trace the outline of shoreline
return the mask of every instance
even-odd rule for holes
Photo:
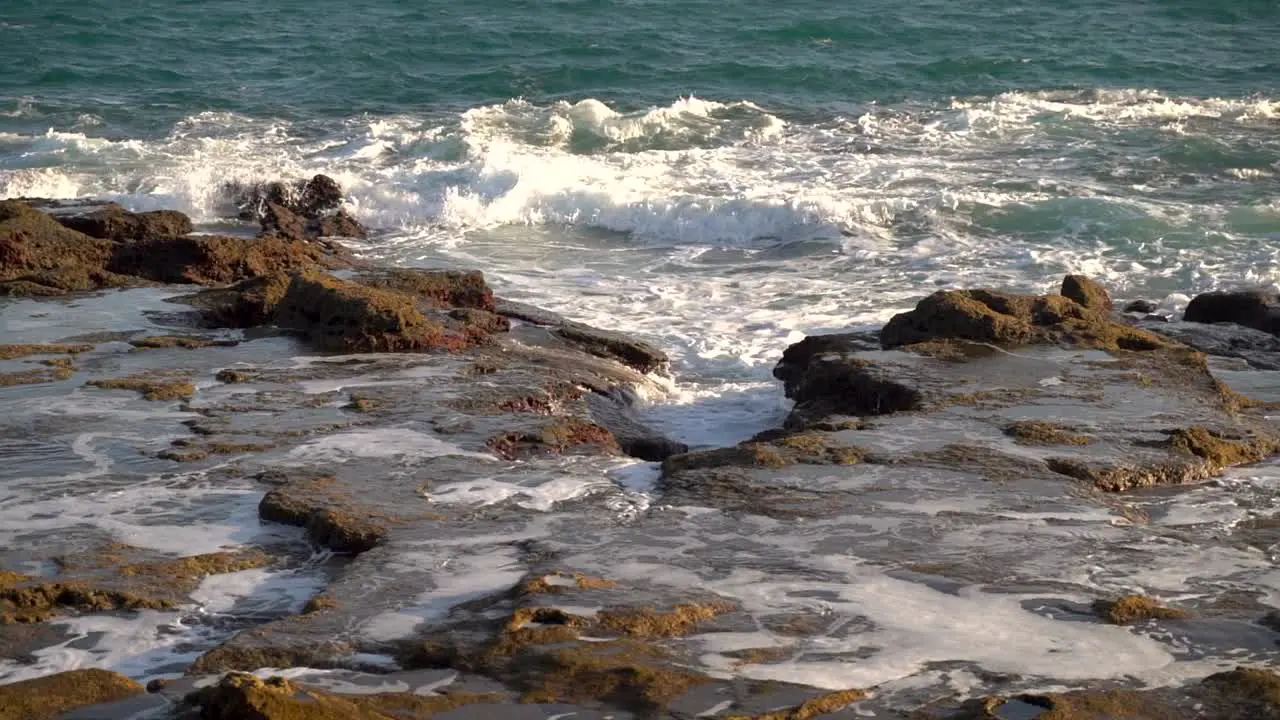
[[[44,557],[57,572],[0,575],[8,604],[32,612],[0,626],[6,632],[73,611],[172,610],[206,577],[269,568],[291,571],[307,566],[307,545],[344,560],[324,570],[327,589],[268,622],[250,624],[194,660],[186,674],[303,666],[369,668],[368,656],[392,656],[403,666],[460,672],[445,700],[413,710],[425,713],[518,700],[656,714],[695,706],[722,716],[764,716],[782,706],[802,715],[878,705],[877,683],[828,689],[758,684],[729,706],[725,679],[787,663],[803,668],[805,643],[821,646],[827,627],[804,612],[761,630],[762,609],[749,605],[749,583],[734,581],[739,598],[702,585],[665,586],[613,565],[609,553],[662,541],[661,528],[724,533],[671,507],[795,528],[857,514],[867,502],[909,502],[930,472],[987,487],[1016,487],[1020,499],[1003,508],[998,489],[973,492],[1008,513],[1021,503],[1051,514],[1102,510],[1139,527],[1143,509],[1124,494],[1136,488],[1202,483],[1231,467],[1265,460],[1280,447],[1263,407],[1220,383],[1199,350],[1265,371],[1280,368],[1269,297],[1237,295],[1196,298],[1188,316],[1243,321],[1255,330],[1116,314],[1104,289],[1082,277],[1068,278],[1060,295],[1033,297],[986,291],[936,292],[874,334],[812,336],[788,348],[774,372],[796,404],[783,426],[732,447],[693,452],[636,420],[629,391],[667,363],[661,348],[495,298],[479,272],[402,269],[361,264],[322,230],[358,231],[339,215],[341,190],[313,180],[318,187],[260,187],[247,204],[264,228],[259,239],[192,235],[181,217],[94,207],[62,224],[6,201],[0,244],[1,286],[34,296],[185,282],[205,285],[159,323],[174,333],[130,332],[108,341],[7,350],[17,368],[2,374],[16,387],[74,381],[86,397],[106,392],[136,405],[177,403],[178,412],[156,419],[154,439],[138,473],[202,471],[209,478],[255,482],[265,496],[255,512],[263,521],[302,528],[245,556],[208,553],[183,560],[103,535],[70,539],[81,565]],[[538,512],[607,495],[617,518],[582,513],[575,531],[500,543],[474,574],[436,576],[403,560],[423,546],[464,547],[506,527],[537,528]],[[1172,608],[1140,594],[1093,598],[1074,617],[1175,628],[1230,621],[1233,641],[1254,627],[1263,641],[1266,603],[1257,597],[1234,608]],[[1111,674],[1156,670],[1174,659],[1155,639],[1102,626],[1076,637],[1040,613],[1006,616],[1013,627],[1087,658],[1081,636],[1118,652]],[[1105,698],[1122,703],[1222,702],[1257,685],[1280,685],[1274,674],[1220,675],[1184,691],[1152,690]],[[995,568],[932,556],[919,546],[900,569],[922,588],[959,579],[986,585],[1004,581]],[[555,488],[556,477],[578,473],[600,475],[633,460],[662,463],[655,494],[593,485]],[[268,702],[299,690],[235,675],[192,699],[206,709]],[[953,711],[992,718],[1002,702],[1068,709],[1087,696],[1023,696]],[[353,717],[382,708],[316,691],[316,702]],[[710,664],[696,643],[736,635],[769,645],[722,648]],[[158,688],[154,702],[176,703],[195,686],[184,680]],[[1045,672],[1056,666],[1046,647],[1030,640],[1023,652]],[[1019,696],[1021,677],[990,681],[991,695]],[[390,573],[402,596],[388,597],[369,583]],[[337,360],[277,364],[300,353]],[[148,587],[144,579],[182,577],[169,587]],[[597,549],[580,536],[588,528],[606,539]],[[904,579],[884,574],[880,588],[893,591]],[[725,569],[701,559],[710,576]],[[268,351],[239,355],[257,342]]]

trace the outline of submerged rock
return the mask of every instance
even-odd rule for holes
[[[187,704],[198,708],[202,720],[290,720],[306,718],[320,720],[404,720],[408,718],[428,718],[436,714],[467,705],[494,701],[496,696],[470,693],[440,693],[428,695],[409,693],[382,693],[351,695],[340,695],[278,677],[263,679],[244,673],[230,673],[215,684],[190,694],[186,699]]]
[[[74,709],[123,699],[144,694],[144,687],[128,677],[101,669],[84,669],[59,673],[35,679],[0,685],[0,720],[53,720]]]

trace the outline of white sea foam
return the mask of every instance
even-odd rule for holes
[[[449,455],[464,456],[493,460],[491,455],[467,451],[432,434],[407,428],[384,428],[371,430],[359,430],[330,435],[302,444],[288,453],[289,460],[306,463],[324,460],[340,462],[355,458],[399,458],[406,461]]]

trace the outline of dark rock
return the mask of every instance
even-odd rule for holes
[[[287,292],[293,277],[289,275],[281,272],[252,278],[227,288],[211,289],[174,299],[174,303],[179,302],[198,308],[206,324],[213,327],[249,328],[269,324],[273,321],[276,307]]]
[[[1129,303],[1124,307],[1123,311],[1127,313],[1134,313],[1149,314],[1154,313],[1157,309],[1157,305],[1152,302],[1144,300],[1136,300]]]
[[[1070,298],[1058,295],[1034,296],[1012,294],[986,290],[950,290],[937,292],[920,301],[914,310],[894,316],[881,331],[881,343],[887,348],[943,339],[958,339],[1008,346],[1032,344],[1060,344],[1112,350],[1152,350],[1169,346],[1169,342],[1149,332],[1110,320],[1105,314],[1085,307]]]
[[[344,196],[340,185],[334,179],[322,174],[317,174],[303,184],[293,200],[292,209],[299,214],[308,218],[315,218],[327,213],[336,211],[341,205]]]
[[[1231,322],[1272,334],[1280,334],[1280,295],[1270,289],[1210,292],[1196,296],[1187,306],[1183,319],[1188,322],[1208,323]]]
[[[558,326],[567,321],[564,317],[556,313],[528,304],[497,297],[495,301],[495,311],[507,317],[540,326]]]
[[[653,462],[661,461],[671,456],[688,452],[689,448],[686,444],[672,440],[647,427],[631,416],[627,406],[611,397],[593,394],[588,396],[586,400],[593,420],[610,431],[624,454],[643,460]]]
[[[368,231],[359,221],[342,211],[335,214],[323,217],[308,223],[307,230],[309,235],[321,237],[333,237],[364,238],[368,237]]]
[[[261,214],[260,222],[263,236],[274,235],[289,239],[300,240],[307,238],[306,221],[291,210],[281,204],[273,202],[268,202]]]
[[[482,310],[464,307],[455,309],[449,312],[450,317],[458,321],[465,327],[484,334],[502,333],[510,331],[510,321],[504,316]]]
[[[284,182],[278,181],[248,185],[230,184],[225,187],[242,220],[260,220],[269,204],[277,204],[306,219],[315,219],[338,210],[343,200],[343,193],[337,182],[325,175],[316,175],[309,180]]]
[[[1100,312],[1110,312],[1113,307],[1112,300],[1104,287],[1084,275],[1067,275],[1064,279],[1061,287],[1060,294],[1075,301],[1083,307]]]
[[[1266,370],[1280,370],[1280,337],[1265,332],[1229,322],[1209,324],[1190,322],[1171,322],[1164,318],[1154,319],[1150,316],[1138,322],[1138,327],[1169,337],[1209,355],[1242,358],[1255,368]]]
[[[78,215],[56,214],[55,219],[64,226],[95,238],[123,242],[180,237],[191,233],[194,228],[189,218],[184,214],[176,211],[166,210],[137,213],[130,212],[116,203],[111,203],[88,214]]]
[[[614,359],[643,373],[649,373],[664,367],[670,360],[665,353],[652,345],[617,332],[598,329],[587,325],[574,322],[565,322],[553,331],[554,334],[587,352],[600,357]]]

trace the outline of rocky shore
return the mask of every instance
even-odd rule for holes
[[[187,474],[258,487],[260,522],[299,529],[237,548],[179,557],[91,530],[0,550],[0,648],[18,662],[58,639],[57,618],[178,609],[208,577],[265,568],[323,567],[324,587],[293,612],[240,618],[171,679],[147,686],[103,670],[80,670],[0,686],[0,718],[651,718],[830,720],[861,718],[1280,718],[1280,676],[1259,663],[1153,689],[1081,675],[1067,684],[1036,669],[981,671],[971,693],[863,686],[817,688],[780,680],[758,670],[832,654],[863,622],[819,611],[768,611],[744,575],[738,595],[696,578],[733,579],[739,551],[834,603],[844,584],[835,571],[789,565],[788,537],[850,521],[844,542],[870,537],[868,510],[924,498],[945,509],[931,516],[882,517],[897,528],[865,545],[886,583],[913,583],[946,594],[975,584],[1046,598],[1028,605],[1033,630],[1052,638],[1054,623],[1089,623],[1100,638],[1128,638],[1142,628],[1202,638],[1226,660],[1240,646],[1275,655],[1279,624],[1259,593],[1101,596],[1019,575],[1016,542],[964,555],[948,547],[944,531],[1002,534],[1001,518],[1106,513],[1120,539],[1061,534],[1062,563],[1143,538],[1145,492],[1179,492],[1280,451],[1273,399],[1223,380],[1223,372],[1280,370],[1280,298],[1258,291],[1195,297],[1181,320],[1115,309],[1104,287],[1070,275],[1056,294],[1031,296],[978,288],[937,291],[875,332],[811,336],[787,349],[773,372],[793,407],[783,425],[730,448],[688,448],[638,420],[639,397],[661,397],[668,357],[650,343],[493,296],[481,270],[386,268],[365,264],[338,239],[370,234],[343,211],[337,183],[320,175],[309,182],[228,189],[242,217],[259,223],[257,237],[199,234],[180,212],[133,213],[117,205],[33,200],[0,202],[0,294],[47,303],[92,303],[104,293],[166,292],[158,330],[64,337],[41,343],[0,337],[0,384],[10,392],[123,393],[138,406],[167,405],[176,412],[152,421],[167,445],[139,448],[136,472]],[[651,463],[661,506],[645,507],[621,484],[603,483],[589,498],[539,495],[540,486],[579,467],[603,476],[638,459]],[[1261,507],[1254,521],[1212,541],[1251,548],[1271,563],[1280,515]],[[435,561],[441,547],[465,558],[470,547],[489,547],[503,561],[478,580]],[[689,541],[671,572],[617,558]],[[52,428],[3,421],[14,443],[76,430],[74,415]],[[396,439],[386,451],[344,452],[380,432]],[[707,553],[707,537],[742,537],[734,552]],[[992,642],[1040,647],[1015,627]],[[276,677],[286,667],[328,670],[315,678]],[[453,502],[483,491],[503,502]]]

